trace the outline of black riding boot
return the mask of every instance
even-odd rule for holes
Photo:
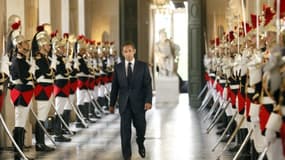
[[[45,141],[45,135],[44,131],[41,127],[39,123],[37,122],[35,126],[35,130],[36,146],[35,144],[36,151],[40,151],[47,152],[53,151],[56,149],[46,146]],[[44,122],[41,121],[40,123],[44,126]]]
[[[14,131],[13,132],[13,137],[18,146],[21,151],[23,151],[24,145],[25,133],[25,129],[21,127],[15,127]],[[14,152],[15,152],[14,156],[14,160],[23,160],[23,158],[14,145]],[[30,160],[32,160],[32,158],[26,157]]]
[[[79,117],[77,117],[76,129],[77,128],[86,128],[82,122],[81,121]],[[78,105],[78,109],[79,109],[83,116],[82,118],[84,119],[84,122],[86,118],[84,114],[84,106],[82,105]]]
[[[70,126],[70,122],[71,110],[64,110],[63,115],[62,117],[64,121],[67,125],[69,127]],[[68,131],[68,127],[67,129],[63,124],[62,130],[64,135],[65,134],[70,134],[69,129]],[[77,132],[73,131],[72,130],[73,134],[77,134],[75,133]]]
[[[92,123],[96,123],[96,121],[90,119],[89,115],[90,111],[90,103],[85,103],[83,108],[84,112],[83,114],[85,118],[86,118],[88,122]]]
[[[56,136],[55,137],[55,141],[60,142],[70,142],[71,140],[71,138],[66,137],[62,135],[62,132],[61,121],[58,115],[56,115],[55,120],[55,132]]]

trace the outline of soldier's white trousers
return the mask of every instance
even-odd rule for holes
[[[93,94],[95,99],[97,99],[99,90],[99,88],[100,87],[96,86],[94,88]]]
[[[55,107],[56,111],[60,114],[63,114],[64,109],[70,107],[70,103],[69,102],[68,97],[55,97]]]
[[[281,139],[279,138],[277,138],[270,146],[267,153],[268,160],[284,160],[285,158],[283,155],[282,144]]]
[[[31,104],[31,102],[27,107],[21,106],[15,106],[15,127],[20,127],[24,128],[26,124],[27,120],[29,116],[29,112]]]
[[[49,111],[50,111],[51,103],[49,100],[39,101],[41,100],[36,100],[36,103],[38,111],[38,119],[41,121],[45,121],[47,119]]]
[[[91,93],[88,93],[88,90],[81,90],[77,89],[76,93],[77,99],[77,105],[83,105],[85,103],[89,103],[90,101],[90,95],[89,94]]]
[[[69,96],[69,104],[71,105],[66,106],[68,105],[65,106],[64,110],[72,110],[72,105],[70,103],[72,103],[74,106],[76,98],[75,94],[70,94]]]

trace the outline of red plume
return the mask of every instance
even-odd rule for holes
[[[230,31],[228,37],[229,41],[231,42],[235,39],[234,34],[234,32],[232,31]]]
[[[44,26],[43,25],[39,25],[38,27],[37,25],[37,32],[40,32],[44,30]]]
[[[84,35],[79,35],[77,38],[77,40],[81,40],[84,39]]]
[[[56,31],[51,33],[51,38],[56,37],[58,32],[58,30],[56,30]]]
[[[95,45],[95,40],[90,40],[90,45]]]
[[[14,22],[11,26],[12,29],[15,30],[19,29],[20,25],[21,25],[21,21],[19,20],[18,22]]]
[[[264,24],[266,27],[267,23],[268,25],[269,23],[273,18],[275,14],[270,6],[268,6],[264,4],[263,7],[263,11],[265,20]]]
[[[244,30],[244,22],[242,22],[242,30],[243,28],[242,32],[246,31],[246,33],[250,32],[252,28],[248,23],[245,24],[246,30]],[[243,35],[245,35],[244,32]]]
[[[216,38],[215,42],[217,47],[218,45],[219,47],[220,42],[219,38]]]
[[[63,38],[64,38],[68,39],[69,37],[69,33],[65,33],[63,34]]]

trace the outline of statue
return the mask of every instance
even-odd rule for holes
[[[155,43],[154,60],[156,67],[156,69],[159,75],[169,76],[174,75],[177,73],[178,66],[179,56],[180,47],[176,44],[170,39],[167,38],[167,34],[165,30],[163,29],[159,31],[159,41]]]

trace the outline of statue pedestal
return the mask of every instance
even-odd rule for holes
[[[163,104],[167,103],[171,104],[176,104],[178,103],[179,93],[179,80],[177,76],[162,76],[158,75],[155,81],[156,83],[156,98],[155,100],[156,104],[160,104],[163,103]],[[176,105],[172,105],[174,106]]]

